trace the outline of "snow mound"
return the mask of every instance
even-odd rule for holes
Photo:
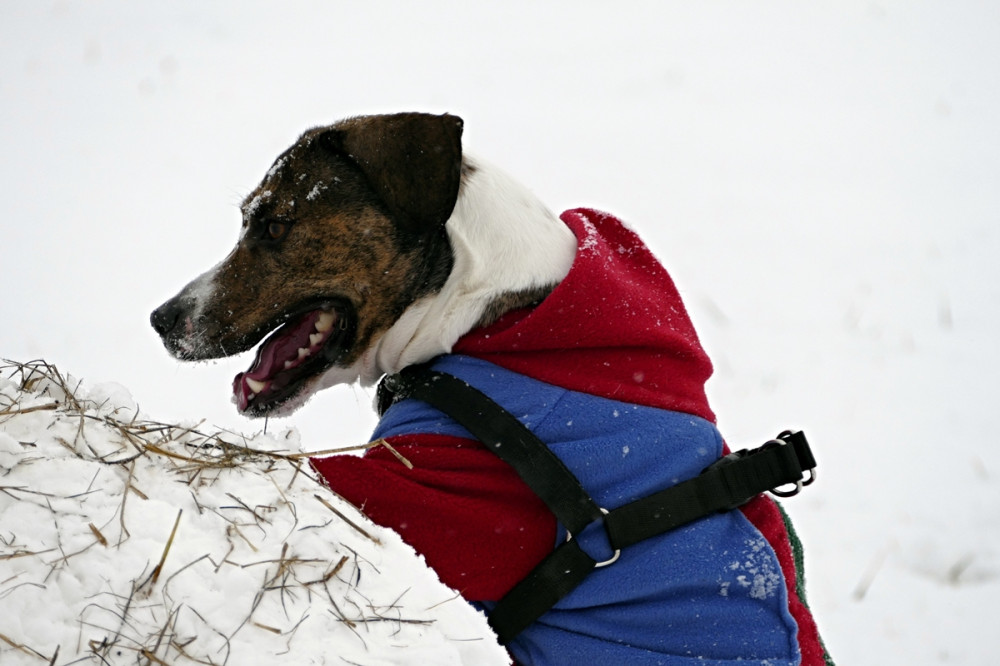
[[[394,533],[376,526],[319,482],[299,449],[296,431],[251,437],[156,422],[143,418],[125,387],[109,384],[87,390],[45,362],[9,363],[0,367],[0,654],[2,664],[326,664],[360,663],[509,664],[482,615],[438,581],[419,556]]]

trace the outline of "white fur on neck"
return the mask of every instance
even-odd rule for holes
[[[350,368],[332,368],[320,378],[317,389],[358,379],[364,384],[375,383],[384,373],[392,373],[450,351],[458,339],[474,327],[492,301],[505,294],[558,283],[567,275],[575,256],[577,244],[574,234],[525,187],[493,165],[466,155],[463,162],[474,170],[464,178],[455,208],[446,225],[454,260],[452,272],[440,292],[422,299],[408,308],[392,328]]]

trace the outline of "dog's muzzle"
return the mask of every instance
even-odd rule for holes
[[[197,360],[202,357],[197,354],[198,347],[194,342],[193,338],[194,332],[193,313],[196,304],[195,299],[182,293],[167,301],[153,311],[150,317],[150,323],[160,337],[168,351],[177,358],[183,360]]]

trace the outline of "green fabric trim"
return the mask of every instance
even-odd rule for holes
[[[801,541],[794,528],[790,518],[785,511],[780,502],[775,501],[784,522],[792,550],[794,565],[796,573],[796,593],[804,605],[809,609],[805,588],[804,550]],[[829,654],[821,635],[819,639],[823,650],[826,666],[836,666]]]

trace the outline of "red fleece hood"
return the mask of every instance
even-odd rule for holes
[[[713,369],[702,347],[671,277],[635,233],[611,215],[588,209],[573,209],[560,216],[578,238],[578,252],[569,274],[538,307],[508,313],[493,325],[472,331],[456,343],[453,352],[474,356],[550,384],[611,399],[689,413],[715,422],[703,388]]]

